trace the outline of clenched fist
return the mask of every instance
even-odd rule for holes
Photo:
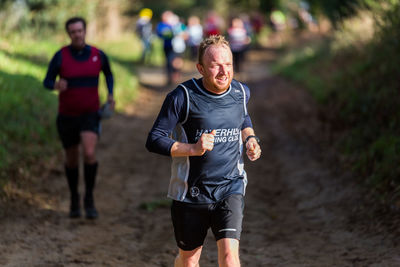
[[[246,153],[249,159],[249,160],[254,161],[258,159],[261,155],[261,149],[256,139],[252,138],[250,138],[248,142],[246,144]]]
[[[62,92],[66,90],[67,90],[67,86],[68,86],[67,82],[68,81],[62,78],[59,79],[59,80],[55,82],[54,87],[54,89],[60,91],[58,92]]]
[[[203,133],[200,138],[195,145],[194,151],[195,149],[195,154],[199,156],[203,155],[206,151],[210,151],[213,149],[214,145],[214,137],[216,133],[216,130],[212,130],[211,133]]]

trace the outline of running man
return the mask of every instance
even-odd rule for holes
[[[247,109],[250,92],[247,86],[233,79],[232,53],[228,42],[220,35],[207,38],[200,44],[197,68],[203,78],[187,80],[167,95],[160,112],[148,136],[146,146],[149,151],[172,157],[172,173],[167,197],[172,198],[171,215],[179,253],[175,261],[175,266],[198,266],[204,240],[210,227],[217,241],[219,266],[240,266],[239,255],[239,243],[242,226],[245,191],[247,180],[242,157],[244,147],[251,162],[257,160],[261,154],[259,139],[255,135]]]
[[[98,213],[95,207],[93,194],[98,166],[95,153],[100,129],[99,101],[98,84],[100,71],[104,73],[108,89],[108,102],[113,110],[115,103],[113,97],[113,77],[107,57],[102,51],[93,46],[87,45],[85,41],[86,29],[86,23],[83,18],[75,17],[68,20],[65,27],[71,41],[70,45],[63,47],[55,54],[50,63],[44,83],[45,88],[59,91],[59,104],[57,120],[57,128],[66,156],[65,169],[71,197],[69,217],[74,218],[81,217],[80,204],[80,199],[78,191],[79,163],[79,145],[82,145],[84,161],[84,174],[85,186],[84,206],[87,219],[94,219],[98,217]]]

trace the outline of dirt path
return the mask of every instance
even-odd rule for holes
[[[247,189],[245,215],[241,246],[242,266],[400,266],[400,249],[393,244],[393,237],[364,231],[368,218],[350,223],[351,214],[358,204],[358,192],[349,175],[342,172],[327,150],[322,148],[324,126],[318,121],[316,106],[304,90],[280,78],[268,75],[268,61],[274,58],[270,51],[252,51],[241,79],[245,80],[253,92],[249,109],[257,133],[262,140],[263,157],[255,163],[245,162],[249,180]],[[58,158],[43,169],[31,188],[15,189],[19,196],[26,196],[22,205],[18,199],[10,207],[0,221],[0,266],[172,266],[176,251],[166,194],[169,180],[169,158],[149,153],[144,148],[145,139],[167,91],[163,86],[163,74],[153,69],[143,69],[141,75],[142,87],[137,102],[127,109],[126,114],[119,114],[103,124],[104,132],[99,145],[99,176],[95,195],[100,216],[95,222],[83,219],[73,220],[67,219],[68,203],[65,179]],[[216,246],[210,234],[207,238],[201,261],[201,266],[217,266]]]

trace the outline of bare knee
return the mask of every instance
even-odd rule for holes
[[[239,257],[237,253],[230,252],[226,252],[219,256],[220,267],[240,267],[240,262]]]
[[[96,157],[95,153],[96,149],[97,141],[98,138],[96,134],[92,132],[82,132],[81,135],[81,139],[83,150],[83,154],[85,163],[90,163],[88,164],[95,163],[96,161]]]
[[[194,250],[190,251],[184,251],[180,249],[179,248],[179,253],[176,258],[175,261],[175,267],[199,267],[199,261],[201,253],[202,247],[199,247]]]
[[[96,161],[95,149],[93,148],[89,149],[85,149],[84,154],[84,159],[85,163],[95,163]]]
[[[220,267],[240,267],[239,252],[239,241],[235,239],[225,238],[224,238],[217,241],[218,249],[218,260]]]

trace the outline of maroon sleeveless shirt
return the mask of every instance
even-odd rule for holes
[[[61,49],[61,59],[60,77],[67,80],[68,85],[66,90],[59,94],[59,113],[64,115],[77,116],[88,113],[97,112],[100,104],[99,102],[98,83],[100,71],[102,66],[99,50],[92,46],[90,56],[86,61],[79,61],[73,58],[69,47],[66,46]]]

